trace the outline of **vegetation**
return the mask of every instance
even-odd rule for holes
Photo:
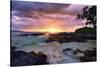
[[[85,7],[82,12],[83,13],[78,14],[77,17],[78,21],[80,19],[84,19],[82,20],[86,19],[87,20],[86,25],[91,24],[92,24],[95,29],[96,27],[96,18],[97,20],[96,11],[96,6],[91,6],[93,7]]]
[[[89,27],[82,27],[84,28],[80,28],[75,31],[75,33],[88,34],[95,34],[96,32],[97,31],[93,28]]]

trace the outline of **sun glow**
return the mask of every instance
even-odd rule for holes
[[[47,29],[41,30],[41,32],[45,32],[52,33],[57,33],[62,32],[62,30],[55,28],[49,28]]]
[[[23,29],[20,31],[31,32],[40,32],[44,33],[53,34],[64,32],[74,32],[76,28],[77,29],[82,27],[81,26],[77,26],[73,28],[70,28],[64,29],[60,27],[58,27],[54,26],[56,27],[52,27],[46,28],[48,27],[44,28],[34,29],[35,28],[27,29]]]

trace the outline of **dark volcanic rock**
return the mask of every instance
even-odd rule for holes
[[[22,66],[35,65],[39,65],[48,64],[47,60],[47,56],[41,52],[40,51],[37,55],[36,53],[32,51],[32,52],[18,51],[17,52],[13,46],[11,49],[11,66]]]
[[[64,32],[56,34],[49,34],[49,36],[47,40],[45,41],[47,42],[58,41],[59,43],[68,42],[87,42],[87,40],[96,40],[96,35],[97,34],[86,31],[83,30],[82,32],[78,32],[78,29],[76,32],[70,33]]]
[[[76,55],[78,53],[83,53],[83,51],[79,49],[77,49],[73,51],[73,54]]]
[[[63,52],[69,51],[73,49],[70,48],[65,48],[67,49],[63,49]]]
[[[68,42],[86,42],[86,38],[88,34],[85,35],[80,33],[79,34],[73,33],[59,33],[57,34],[50,34],[47,40],[45,41],[47,42],[58,41],[59,43]],[[88,38],[87,37],[87,39],[88,39]]]
[[[71,48],[65,48],[67,49],[63,49],[63,53],[66,55],[67,55],[71,52],[73,52]]]
[[[96,48],[92,49],[94,50],[85,50],[84,53],[84,57],[80,57],[80,61],[83,62],[96,61]]]

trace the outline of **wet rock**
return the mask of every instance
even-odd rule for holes
[[[11,48],[12,50],[11,51],[11,66],[22,66],[35,65],[39,65],[48,64],[47,60],[47,56],[41,52],[38,53],[38,54],[33,51],[31,52],[19,51],[15,51],[17,50],[13,49],[15,47]]]
[[[83,51],[79,49],[77,49],[73,51],[74,56],[75,55],[79,53],[83,53]]]
[[[47,56],[41,52],[39,52],[38,55],[37,59],[38,61],[37,65],[38,63],[38,65],[43,64],[48,64],[47,61]]]
[[[67,49],[63,49],[64,56],[65,55],[73,55],[73,49],[69,48],[65,48]]]
[[[86,40],[82,39],[76,39],[76,42],[86,42]]]
[[[96,61],[96,48],[93,48],[93,50],[85,50],[84,53],[84,57],[80,57],[80,61],[83,62]]]
[[[70,48],[65,48],[67,49],[63,49],[63,52],[69,51],[73,50]]]

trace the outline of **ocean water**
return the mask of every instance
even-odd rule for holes
[[[15,46],[20,48],[21,47],[32,45],[33,46],[38,46],[38,44],[44,42],[45,38],[36,36],[12,36],[11,40],[11,44]]]
[[[58,63],[56,64],[61,63],[73,63],[80,62],[79,57],[75,56],[73,53],[73,51],[77,49],[84,50],[91,50],[91,49],[96,47],[96,41],[94,40],[89,40],[86,42],[75,42],[61,43],[54,41],[56,42],[51,42],[47,43],[45,42],[46,38],[45,36],[13,36],[12,39],[12,43],[11,41],[12,45],[13,45],[19,48],[16,50],[22,50],[27,52],[34,51],[37,53],[40,51],[47,55],[48,59],[48,62],[52,64],[54,64]],[[62,50],[67,48],[71,48],[72,50],[69,51],[68,50],[67,55],[63,53],[63,51]],[[79,54],[78,56],[82,55],[83,54]]]

